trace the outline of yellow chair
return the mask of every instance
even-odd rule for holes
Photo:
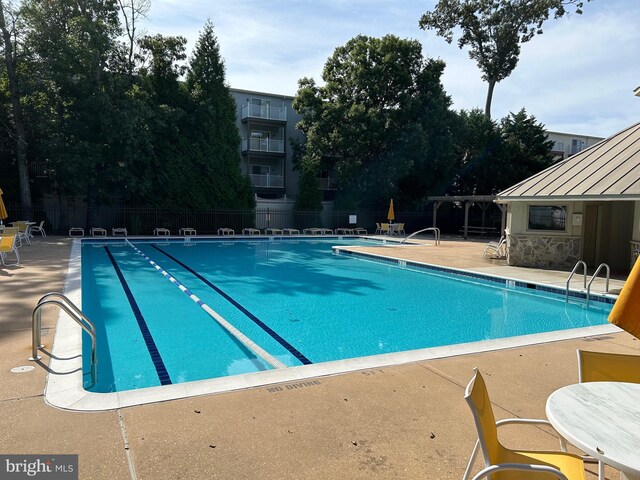
[[[389,233],[389,223],[381,223],[380,226],[380,234],[384,235],[388,235]]]
[[[493,480],[520,480],[524,479],[541,480],[546,479],[585,480],[584,464],[582,458],[576,455],[566,452],[566,442],[561,437],[561,447],[563,451],[524,451],[508,449],[501,444],[498,438],[498,427],[505,424],[521,423],[551,425],[547,420],[519,419],[507,419],[496,422],[484,380],[477,368],[474,368],[474,375],[466,389],[465,398],[473,414],[479,438],[475,446],[463,478],[468,479],[478,451],[482,450],[486,467],[474,476],[473,480],[489,477]]]
[[[577,349],[578,361],[578,375],[580,383],[587,382],[609,381],[635,383],[640,383],[640,356],[624,354],[600,352],[586,351]],[[604,480],[604,464],[598,461],[598,479]]]
[[[2,235],[9,236],[16,236],[16,241],[17,247],[21,247],[22,245],[19,229],[17,226],[13,226],[15,227],[5,227]]]
[[[16,255],[16,263],[11,265],[19,266],[19,255],[18,251],[16,247],[16,234],[12,235],[6,235],[0,238],[0,261],[3,265],[7,266],[5,260],[8,254],[12,252]]]
[[[640,383],[640,356],[624,354],[599,352],[585,351],[577,349],[578,358],[579,382],[612,381],[634,383]]]

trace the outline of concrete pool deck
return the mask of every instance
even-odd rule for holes
[[[65,411],[47,405],[43,393],[48,364],[47,354],[32,372],[11,373],[13,367],[30,365],[31,311],[43,293],[62,290],[72,240],[60,237],[37,238],[30,245],[20,248],[22,267],[0,267],[0,454],[79,454],[80,478],[135,479],[215,478],[220,479],[378,479],[461,479],[475,439],[475,428],[462,394],[475,365],[484,373],[497,417],[544,418],[545,400],[555,389],[577,381],[576,348],[638,354],[638,340],[624,332],[419,362],[237,391],[91,413]],[[537,282],[564,285],[568,273],[503,266],[501,262],[480,258],[485,243],[445,240],[439,247],[404,247],[392,249],[401,258]],[[503,427],[504,443],[525,448],[557,448],[556,435],[536,427]],[[45,351],[50,351],[57,315],[55,307],[45,307],[43,318]],[[590,464],[588,478],[595,478],[596,465]],[[618,478],[614,469],[607,469],[607,478]],[[621,288],[622,280],[612,281],[612,290]],[[593,291],[601,289],[596,279]]]

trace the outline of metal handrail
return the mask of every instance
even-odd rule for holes
[[[565,301],[568,302],[569,296],[569,290],[570,282],[573,276],[576,272],[579,266],[582,265],[583,267],[583,288],[586,288],[587,284],[587,266],[584,261],[580,260],[575,265],[568,278],[566,282],[566,297]]]
[[[605,293],[608,293],[609,289],[610,271],[610,267],[605,263],[601,263],[598,267],[593,275],[590,280],[587,287],[587,306],[590,299],[590,291],[591,285],[594,280],[602,268],[606,268],[606,276]]]
[[[41,312],[42,307],[49,304],[56,305],[63,310],[90,336],[92,345],[91,360],[91,371],[92,381],[95,385],[97,377],[97,366],[98,362],[96,348],[96,333],[95,326],[77,306],[61,293],[55,292],[50,292],[41,297],[33,311],[32,316],[32,356],[28,359],[35,362],[41,358],[38,354],[38,349],[44,347],[41,343],[41,331],[42,327]],[[58,297],[63,301],[52,299],[50,297]]]
[[[427,231],[433,231],[434,233],[435,240],[435,244],[438,245],[440,244],[440,229],[436,227],[429,227],[415,232],[411,234],[400,242],[401,245],[411,238],[420,233]]]

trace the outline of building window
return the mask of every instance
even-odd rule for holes
[[[560,206],[554,205],[552,206],[529,206],[528,226],[528,230],[565,231],[566,227],[567,210],[567,206]]]

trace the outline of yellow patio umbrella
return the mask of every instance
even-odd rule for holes
[[[3,195],[2,189],[0,189],[0,223],[2,223],[2,220],[6,219],[8,216],[7,210],[6,210],[2,197],[2,193]]]
[[[634,266],[621,291],[609,315],[608,319],[610,323],[614,324],[630,333],[640,339],[640,261],[636,261]]]
[[[387,217],[389,221],[389,222],[393,222],[394,219],[395,221],[395,217],[394,208],[393,199],[391,199]]]

